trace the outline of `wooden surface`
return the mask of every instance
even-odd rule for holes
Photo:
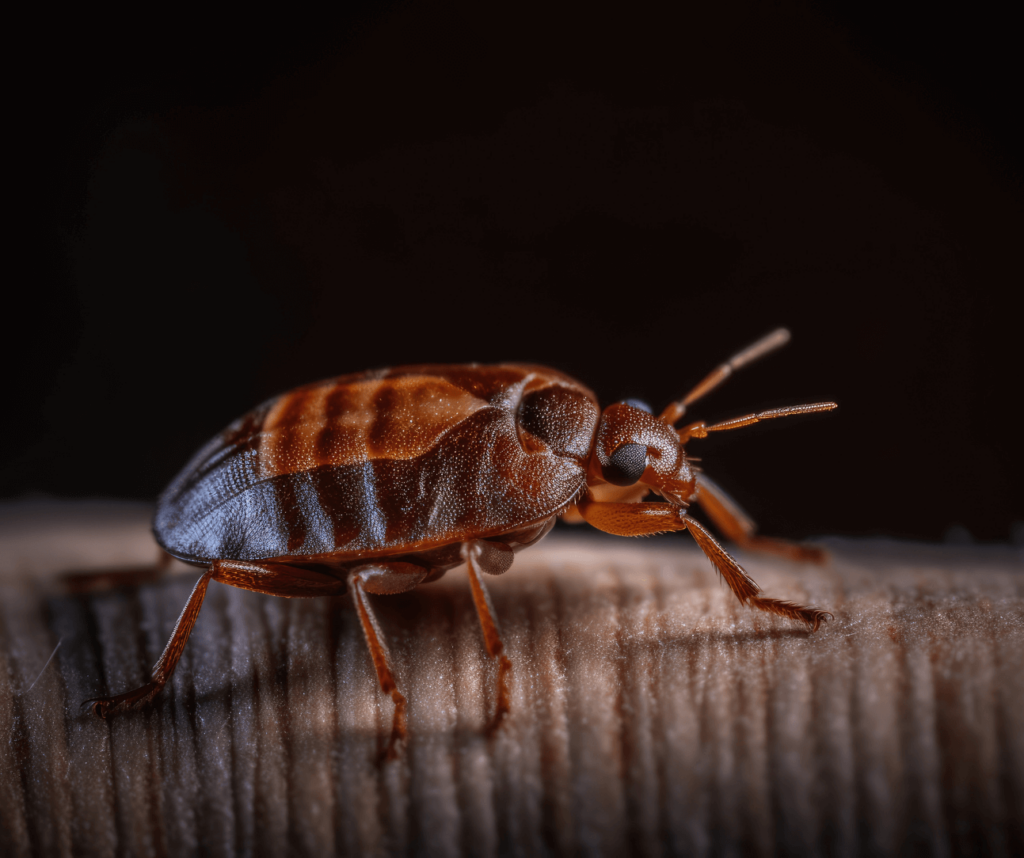
[[[346,599],[285,601],[213,585],[172,687],[146,712],[103,722],[79,711],[82,699],[137,685],[159,653],[199,571],[176,566],[158,582],[73,595],[57,591],[57,574],[146,564],[155,556],[144,506],[34,503],[0,507],[0,765],[0,853],[6,855],[382,855],[1023,854],[1024,842],[1024,562],[1019,548],[946,547],[830,540],[831,563],[815,568],[747,554],[740,559],[769,594],[829,607],[837,620],[816,635],[738,606],[699,552],[683,536],[637,541],[555,533],[490,586],[514,667],[512,716],[493,738],[484,730],[493,684],[463,569],[410,595],[374,598],[410,705],[411,740],[399,760],[382,763],[379,753],[390,723],[391,702],[379,693],[355,615]]]

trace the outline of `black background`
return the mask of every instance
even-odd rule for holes
[[[780,324],[795,334],[786,350],[737,376],[693,411],[718,420],[763,407],[834,398],[839,411],[719,436],[689,448],[773,535],[877,534],[940,540],[956,524],[983,540],[1006,540],[1023,513],[1019,440],[1022,209],[1019,58],[1008,15],[973,6],[969,18],[925,6],[759,3],[621,5],[424,3],[347,5],[314,18],[264,13],[217,19],[173,9],[127,18],[80,14],[31,27],[8,107],[19,155],[11,164],[12,255],[6,312],[10,378],[0,495],[155,497],[195,448],[237,415],[276,392],[309,380],[372,367],[418,362],[526,360],[553,365],[590,384],[605,404],[632,395],[662,407],[738,348]]]

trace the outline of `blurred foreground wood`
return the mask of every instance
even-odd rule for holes
[[[172,685],[149,711],[104,722],[79,711],[81,700],[138,684],[157,658],[199,571],[179,566],[155,583],[68,596],[54,589],[57,573],[141,565],[155,558],[146,509],[135,505],[33,504],[0,506],[0,834],[0,855],[397,855],[1024,854],[1024,565],[1019,548],[935,547],[884,542],[828,541],[833,561],[821,568],[744,554],[741,560],[769,594],[829,607],[837,620],[816,635],[739,607],[700,554],[684,537],[635,541],[558,533],[518,557],[510,574],[490,584],[514,667],[512,716],[494,738],[484,732],[493,684],[463,569],[410,595],[375,598],[410,705],[411,739],[401,760],[380,762],[392,708],[377,686],[356,618],[347,600],[280,600],[214,585]]]

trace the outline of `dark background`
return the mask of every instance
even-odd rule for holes
[[[663,407],[731,353],[779,324],[795,334],[788,349],[733,379],[692,413],[716,420],[771,406],[834,398],[841,410],[711,438],[689,448],[773,535],[878,534],[1006,540],[1024,512],[1019,441],[1022,191],[1018,48],[1007,11],[834,3],[584,4],[354,3],[314,18],[247,12],[243,19],[154,11],[129,19],[79,13],[25,33],[29,48],[7,104],[20,154],[11,165],[10,188],[27,190],[14,238],[6,317],[13,388],[6,413],[0,495],[113,496],[152,499],[205,439],[270,394],[319,377],[401,363],[521,360],[551,364],[583,380],[607,403],[632,395]]]

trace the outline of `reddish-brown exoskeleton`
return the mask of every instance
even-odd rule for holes
[[[302,387],[267,402],[233,423],[198,453],[160,497],[154,521],[154,536],[171,556],[205,568],[148,683],[128,693],[89,701],[101,717],[145,704],[164,687],[180,658],[211,580],[283,598],[351,594],[382,687],[395,701],[391,747],[405,734],[405,699],[398,689],[380,628],[367,595],[402,593],[439,578],[450,568],[465,563],[488,654],[499,662],[496,722],[507,712],[510,667],[480,572],[498,575],[511,568],[515,552],[542,539],[558,516],[586,521],[600,530],[626,537],[687,529],[742,603],[817,627],[829,615],[824,611],[766,597],[720,544],[686,512],[695,500],[727,537],[739,544],[810,560],[815,550],[754,535],[754,524],[714,483],[691,467],[683,449],[687,440],[777,417],[833,409],[830,402],[766,411],[712,425],[699,422],[675,429],[688,407],[740,367],[787,342],[788,332],[779,329],[718,367],[687,396],[656,417],[641,405],[623,401],[600,411],[594,394],[580,383],[552,369],[530,365],[424,365],[354,374]],[[641,500],[652,489],[665,500],[654,504]]]

